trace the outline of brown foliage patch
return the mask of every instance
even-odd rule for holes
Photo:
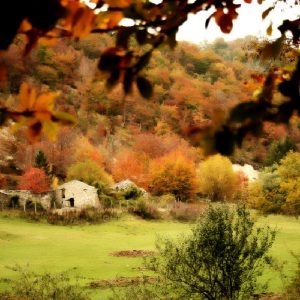
[[[119,251],[111,253],[112,256],[119,257],[145,257],[152,256],[156,253],[154,251],[144,250],[121,250],[123,251]]]
[[[108,280],[104,280],[92,281],[90,284],[90,288],[107,288],[113,286],[122,287],[137,284],[147,283],[152,284],[156,283],[158,281],[158,277],[154,276],[139,276],[135,277],[119,277],[115,279]]]

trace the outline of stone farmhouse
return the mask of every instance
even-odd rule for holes
[[[46,193],[36,194],[26,190],[0,190],[0,209],[9,208],[22,207],[24,211],[30,206],[28,205],[33,205],[36,211],[38,205],[47,210],[54,208],[58,209],[61,208],[76,208],[80,209],[90,207],[99,207],[100,205],[96,188],[89,185],[83,182],[76,180],[71,181],[61,185],[54,190]]]
[[[85,183],[77,180],[73,180],[63,184],[58,187],[55,191],[55,202],[59,208],[70,207],[80,208],[93,207],[98,207],[100,205],[96,188]]]

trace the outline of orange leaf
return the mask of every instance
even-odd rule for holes
[[[107,0],[106,2],[110,7],[125,8],[129,6],[132,2],[132,0]]]
[[[36,92],[35,88],[31,88],[27,83],[23,83],[21,86],[19,96],[20,101],[18,106],[17,107],[17,111],[30,111],[33,109],[36,99]]]
[[[118,25],[118,24],[123,18],[123,13],[121,12],[111,12],[107,11],[109,12],[102,12],[97,15],[95,23],[96,27],[100,29],[111,29]]]

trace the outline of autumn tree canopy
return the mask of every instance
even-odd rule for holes
[[[104,50],[99,56],[98,68],[106,77],[107,88],[112,88],[118,83],[122,83],[125,96],[131,93],[135,85],[143,97],[150,98],[153,93],[152,84],[143,74],[143,70],[148,64],[155,49],[162,45],[167,44],[173,49],[176,45],[176,34],[179,28],[187,19],[188,15],[211,9],[212,13],[206,21],[206,28],[210,22],[215,21],[223,33],[230,33],[233,26],[233,20],[239,17],[237,9],[242,5],[251,5],[252,0],[245,0],[238,5],[232,0],[220,1],[186,0],[178,1],[164,0],[155,2],[140,0],[93,0],[89,1],[69,0],[47,0],[41,1],[35,0],[15,1],[5,1],[1,4],[0,21],[0,49],[6,51],[18,33],[26,37],[25,55],[29,53],[37,43],[49,44],[61,38],[81,39],[92,33],[111,33],[115,38],[115,45]],[[208,152],[216,150],[222,153],[231,154],[235,145],[240,145],[246,135],[250,133],[257,135],[262,132],[262,123],[266,121],[287,123],[295,112],[300,114],[299,97],[300,60],[293,69],[272,68],[267,76],[261,80],[262,87],[260,93],[253,99],[238,105],[234,108],[226,121],[205,133],[206,141],[211,141],[207,147]],[[53,112],[53,102],[54,94],[36,96],[36,92],[24,84],[20,93],[22,101],[19,107],[12,111],[5,107],[1,108],[1,119],[2,123],[9,118],[26,124],[29,128],[28,135],[32,141],[43,131],[54,132],[57,122],[68,123],[75,121],[67,115]],[[282,20],[282,25],[278,28],[282,36],[266,46],[263,50],[263,57],[275,57],[285,42],[287,31],[293,46],[299,46],[300,32],[299,27],[300,19],[292,20]],[[199,126],[195,122],[186,131],[189,137],[199,133]],[[262,18],[266,17],[276,6],[280,2],[288,2],[285,0],[278,0],[263,12]],[[6,78],[5,63],[0,61],[0,79]],[[274,94],[277,90],[285,97],[282,102],[274,101]],[[131,26],[123,26],[120,22],[124,19],[131,19]],[[52,72],[49,68],[43,67],[42,72]],[[299,6],[299,0],[295,0],[292,5]],[[258,0],[260,4],[264,1]]]
[[[18,188],[23,190],[27,190],[31,191],[35,193],[39,193],[48,192],[50,188],[49,180],[45,173],[45,171],[41,169],[37,168],[30,168],[21,176]]]

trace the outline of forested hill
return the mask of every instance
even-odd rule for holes
[[[184,155],[187,159],[197,162],[203,157],[203,150],[190,141],[189,132],[195,128],[199,131],[222,122],[231,107],[237,103],[249,100],[261,84],[259,74],[263,72],[269,62],[262,64],[259,58],[259,42],[251,37],[228,43],[218,40],[211,44],[194,45],[182,42],[172,51],[167,47],[156,50],[144,74],[154,85],[154,95],[149,101],[142,98],[134,87],[130,95],[124,97],[121,85],[108,93],[105,84],[105,74],[100,74],[97,68],[99,55],[103,49],[113,45],[113,36],[105,35],[92,35],[79,41],[61,40],[54,44],[37,46],[24,60],[23,53],[25,45],[22,37],[18,37],[3,58],[3,63],[7,65],[8,76],[6,82],[1,82],[0,93],[1,104],[13,107],[17,105],[20,86],[24,81],[35,86],[40,92],[53,91],[60,91],[55,104],[56,110],[71,113],[78,121],[74,127],[60,127],[55,141],[45,137],[36,143],[29,146],[24,129],[20,128],[16,131],[8,130],[12,125],[2,127],[0,134],[1,169],[1,185],[12,188],[16,186],[19,175],[34,165],[36,155],[39,149],[44,152],[54,175],[63,180],[70,174],[75,165],[82,164],[82,170],[101,170],[103,181],[110,182],[128,178],[147,188],[147,170],[151,162],[168,155],[175,151]],[[250,163],[258,167],[264,164],[268,155],[269,146],[279,141],[285,141],[288,135],[292,144],[299,149],[300,143],[299,119],[294,118],[289,128],[265,124],[266,134],[257,140],[249,136],[244,142],[244,147],[233,154],[232,161],[240,163]]]

